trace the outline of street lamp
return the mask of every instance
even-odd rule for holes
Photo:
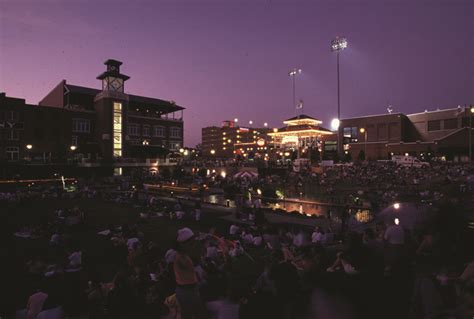
[[[251,119],[249,122],[249,125],[252,125],[253,123],[253,121]]]
[[[290,77],[292,77],[293,87],[293,107],[296,108],[296,77],[297,75],[302,73],[302,70],[298,68],[293,68],[295,69],[290,70],[288,74],[289,74]]]
[[[367,155],[367,130],[364,128],[360,128],[360,133],[364,134],[364,154],[366,159],[368,158]]]
[[[238,123],[238,118],[234,118],[234,122],[237,123]]]
[[[71,145],[70,148],[71,151],[74,151],[78,148],[74,145]]]
[[[214,155],[216,151],[213,149],[211,151],[210,149],[210,154],[213,155]]]
[[[340,121],[341,118],[340,109],[340,76],[339,57],[340,51],[344,50],[348,45],[346,38],[342,37],[337,37],[331,41],[331,51],[336,52],[337,62],[337,117]],[[343,141],[342,134],[338,134],[338,153],[341,154],[342,152],[342,145]]]
[[[264,127],[268,127],[268,123],[266,121],[264,124]]]
[[[332,120],[331,123],[331,127],[333,131],[338,131],[340,124],[340,120],[336,118]]]
[[[34,147],[30,144],[27,144],[26,147],[29,151],[30,150]]]

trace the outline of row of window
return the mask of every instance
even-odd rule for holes
[[[450,118],[452,119],[447,119],[443,120],[443,129],[447,130],[448,129],[457,129],[458,127],[458,119],[456,118]],[[431,120],[433,121],[428,121],[427,126],[427,130],[430,131],[434,131],[441,130],[441,120]],[[463,118],[462,120],[462,124],[463,126],[467,126],[467,118]]]
[[[176,141],[169,141],[168,143],[164,142],[162,143],[161,147],[165,148],[169,148],[171,150],[179,150],[181,146],[180,142]],[[129,141],[129,143],[133,145],[142,145],[143,141],[138,139],[134,139]]]
[[[9,130],[5,130],[4,140],[19,140],[20,135],[19,130],[13,129]],[[1,136],[0,138],[1,140]]]
[[[165,127],[158,125],[151,126],[146,124],[142,125],[140,133],[140,125],[135,123],[130,123],[127,127],[127,131],[128,135],[133,136],[142,136],[165,137]],[[83,119],[77,118],[72,120],[72,131],[76,133],[91,133],[91,121],[88,119]],[[171,127],[169,133],[171,138],[181,138],[182,135],[181,128],[177,127]],[[120,122],[116,124],[121,124]]]
[[[127,126],[127,131],[128,135],[133,136],[142,136],[165,137],[165,126],[156,125],[152,126],[148,125],[142,125],[141,134],[140,133],[140,125],[132,123]],[[170,127],[170,138],[181,138],[181,128],[177,127]]]
[[[4,119],[5,121],[14,122],[18,122],[19,120],[19,112],[15,111],[8,110],[10,111],[4,111]]]

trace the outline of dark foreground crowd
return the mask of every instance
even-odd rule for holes
[[[350,306],[352,317],[373,318],[472,318],[474,314],[474,261],[471,236],[455,227],[456,203],[447,203],[438,207],[438,219],[412,230],[405,229],[397,223],[384,224],[374,223],[359,233],[335,234],[328,229],[310,229],[296,226],[235,224],[219,221],[216,227],[203,223],[200,204],[183,205],[178,202],[172,206],[155,198],[149,198],[141,204],[147,206],[138,224],[111,224],[105,229],[95,229],[87,224],[87,215],[78,207],[66,210],[59,208],[37,227],[18,229],[13,235],[22,239],[48,238],[49,246],[46,253],[23,257],[25,261],[17,271],[23,274],[15,289],[24,289],[28,296],[16,313],[16,318],[57,319],[87,314],[91,318],[309,318],[338,318],[341,314],[336,303],[330,304],[331,298],[342,300]],[[178,229],[173,240],[165,242],[150,241],[144,230],[155,222],[169,223]],[[90,253],[80,240],[80,233],[107,242],[99,255]],[[17,204],[8,195],[10,205]]]

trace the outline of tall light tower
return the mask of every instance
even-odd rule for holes
[[[469,140],[468,138],[469,144],[469,161],[472,162],[472,129],[473,131],[472,122],[472,117],[474,113],[474,105],[471,105],[469,111]]]
[[[336,117],[340,120],[341,119],[340,112],[340,76],[339,57],[339,53],[346,48],[348,44],[346,38],[342,37],[336,37],[331,43],[331,51],[336,52],[337,60],[337,99],[338,107],[337,112],[338,116]]]
[[[337,62],[337,119],[340,121],[337,123],[340,123],[341,116],[340,111],[340,76],[339,57],[340,51],[344,50],[348,46],[346,38],[342,37],[336,37],[331,43],[331,51],[336,52]],[[343,139],[341,131],[338,126],[337,147],[337,152],[339,156],[342,156],[343,150]]]
[[[293,106],[296,110],[297,105],[296,104],[296,77],[297,75],[302,73],[302,70],[298,68],[293,68],[295,69],[290,70],[288,74],[289,74],[290,77],[292,77],[293,87]]]

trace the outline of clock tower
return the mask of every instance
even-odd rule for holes
[[[124,156],[126,152],[125,146],[123,142],[126,137],[124,130],[124,124],[127,120],[127,112],[129,96],[124,91],[124,84],[130,77],[120,73],[120,68],[122,62],[110,59],[104,63],[106,66],[106,71],[96,77],[102,81],[102,91],[97,94],[94,99],[94,106],[96,113],[96,125],[95,129],[101,150],[103,159],[110,160]]]
[[[96,79],[102,80],[102,91],[111,91],[115,92],[124,93],[124,85],[125,81],[129,79],[130,77],[126,75],[120,73],[120,67],[122,64],[122,62],[113,59],[109,59],[104,63],[107,67],[106,71],[99,75]]]

